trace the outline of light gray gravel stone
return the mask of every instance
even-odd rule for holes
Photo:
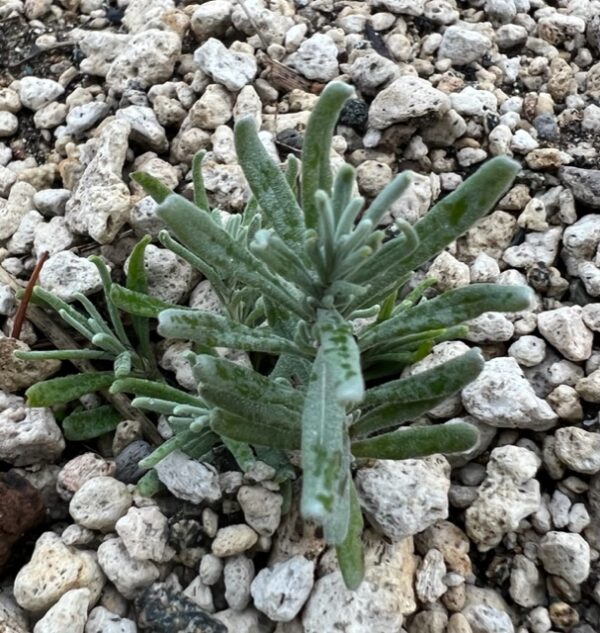
[[[462,612],[471,627],[472,633],[514,633],[515,629],[508,613],[486,604],[480,604],[478,605],[468,605]]]
[[[12,254],[25,254],[30,251],[33,243],[35,230],[38,225],[43,222],[43,217],[36,210],[30,210],[22,218],[18,228],[6,245],[8,250]]]
[[[443,580],[446,573],[446,567],[442,553],[436,549],[430,549],[422,560],[421,564],[416,573],[416,580],[415,587],[418,598],[423,603],[433,603],[447,591],[447,587]]]
[[[64,594],[54,606],[52,606],[42,619],[37,622],[32,633],[84,633],[84,628],[87,618],[87,613],[90,601],[90,591],[85,588],[80,589],[73,589]]]
[[[131,507],[126,514],[117,521],[115,529],[128,551],[131,557],[138,560],[149,560],[159,562],[165,562],[171,559],[174,553],[168,544],[169,531],[168,526],[168,520],[155,505],[139,508]]]
[[[48,259],[43,267],[39,277],[40,285],[43,289],[54,294],[63,300],[69,302],[73,301],[77,293],[89,295],[99,291],[102,287],[101,277],[96,266],[85,257],[81,257],[70,251],[62,251],[55,254]]]
[[[498,427],[517,428],[524,428],[536,430],[546,430],[556,425],[558,417],[546,401],[536,396],[531,386],[514,358],[499,357],[486,361],[484,369],[478,377],[462,391],[462,402],[469,413],[487,424]]]
[[[185,589],[183,593],[201,608],[210,613],[214,613],[215,609],[211,586],[203,584],[198,575]]]
[[[194,52],[194,60],[203,72],[212,77],[214,81],[223,85],[231,91],[236,92],[253,80],[257,72],[257,64],[253,56],[228,50],[223,43],[216,39],[211,37]]]
[[[254,562],[242,554],[227,559],[224,564],[223,575],[225,590],[225,598],[230,608],[239,611],[244,610],[248,605],[250,601],[250,591],[255,572],[254,567]]]
[[[0,315],[10,316],[15,313],[16,307],[16,299],[15,294],[11,287],[6,284],[0,283]]]
[[[69,505],[69,511],[74,520],[80,525],[87,528],[107,532],[114,530],[116,522],[126,514],[132,503],[132,497],[126,485],[111,477],[100,476],[89,479],[76,491]]]
[[[93,553],[69,547],[64,544],[58,535],[52,532],[46,532],[38,538],[31,560],[18,572],[14,582],[14,593],[17,603],[26,610],[34,612],[42,612],[48,609],[70,590],[84,588],[90,591],[90,603],[95,604],[104,585],[105,579]]]
[[[17,116],[16,116],[10,112],[4,111],[0,111],[0,138],[5,138],[10,137],[14,135],[18,129],[19,122]]]
[[[308,79],[319,81],[325,83],[336,78],[339,72],[337,59],[338,53],[337,47],[333,41],[328,35],[321,33],[316,33],[309,38],[303,41],[298,50],[287,58],[286,63]]]
[[[58,82],[51,79],[41,78],[31,76],[27,76],[20,79],[18,85],[19,98],[22,105],[31,110],[36,111],[54,101],[64,93],[64,87]]]
[[[243,511],[245,520],[258,534],[266,536],[271,536],[277,528],[281,519],[281,508],[283,500],[282,495],[270,491],[261,486],[242,486],[238,492],[237,499]]]
[[[315,563],[302,556],[295,556],[291,558],[261,570],[252,583],[251,591],[255,606],[272,620],[276,622],[288,622],[294,619],[306,602],[314,584],[314,577]]]
[[[577,585],[583,582],[588,578],[590,571],[590,548],[586,540],[578,534],[555,531],[550,531],[541,540],[538,551],[538,555],[547,573],[559,576],[573,585]]]
[[[202,557],[200,562],[199,575],[200,579],[205,585],[212,586],[220,579],[223,569],[223,560],[215,555],[208,553]]]
[[[592,475],[600,472],[600,433],[593,432],[577,427],[571,426],[557,429],[555,436],[554,450],[559,459],[569,468],[574,471],[583,474]]]
[[[539,509],[541,502],[539,482],[534,478],[541,461],[534,453],[524,448],[509,445],[493,449],[487,468],[488,476],[479,488],[477,497],[466,513],[466,527],[468,535],[477,544],[479,551],[488,551],[497,545],[505,534],[517,529],[521,520]]]
[[[110,106],[106,103],[102,101],[94,101],[73,107],[66,116],[66,125],[64,129],[64,134],[72,135],[78,137],[104,119],[110,111]]]
[[[58,216],[64,214],[66,204],[72,193],[66,189],[44,189],[35,193],[33,197],[33,203],[36,209],[45,216]]]
[[[57,492],[61,498],[67,501],[71,500],[75,492],[87,481],[95,477],[104,476],[109,477],[115,473],[116,469],[114,462],[105,459],[96,453],[88,452],[79,455],[68,461],[61,469],[58,475],[56,484]]]
[[[232,3],[226,0],[210,0],[198,6],[192,15],[190,24],[196,38],[200,42],[212,37],[221,37],[231,22]]]
[[[413,459],[400,461],[377,460],[372,468],[362,468],[357,472],[355,480],[361,506],[372,524],[385,536],[395,541],[422,531],[440,519],[446,518],[448,513],[448,497],[450,468],[446,458],[436,455],[420,460]]]
[[[166,151],[169,145],[166,136],[165,130],[159,122],[153,109],[149,107],[134,105],[119,109],[116,114],[117,119],[122,119],[128,122],[131,126],[130,139],[140,144],[141,146],[160,153]]]
[[[377,95],[371,104],[369,110],[369,125],[376,129],[384,129],[396,123],[402,123],[430,115],[440,116],[450,109],[450,100],[447,95],[433,87],[427,80],[409,75],[405,75],[394,81]]]
[[[33,197],[35,193],[35,188],[28,183],[24,182],[16,182],[11,188],[7,201],[0,200],[0,240],[10,238],[18,228],[22,219],[28,211],[33,210]]]
[[[514,358],[521,366],[530,367],[537,365],[544,360],[546,353],[546,344],[544,340],[539,337],[531,335],[525,335],[516,340],[508,349],[508,355]]]
[[[155,469],[160,480],[175,497],[198,504],[202,502],[214,502],[219,500],[221,496],[217,472],[213,466],[190,459],[182,451],[174,451],[156,465]]]
[[[438,56],[441,58],[449,58],[455,66],[466,65],[479,60],[491,49],[492,43],[488,37],[474,30],[469,29],[462,25],[452,25],[445,30],[442,41],[438,50]]]
[[[577,362],[586,360],[592,355],[593,333],[588,329],[583,321],[580,306],[565,306],[552,310],[541,312],[538,316],[538,327],[540,332],[545,339],[560,351],[563,356],[569,360]]]
[[[102,606],[98,606],[90,612],[85,628],[85,633],[137,633],[137,627],[134,621],[126,618],[123,618]]]
[[[0,459],[16,466],[24,466],[46,461],[52,462],[59,458],[66,446],[60,429],[56,423],[52,410],[48,408],[33,408],[22,406],[8,407],[0,413]]]
[[[45,252],[52,256],[71,247],[75,238],[68,227],[64,218],[60,216],[52,217],[49,222],[42,222],[35,225],[33,231],[33,253],[39,258]]]
[[[125,598],[132,600],[139,590],[150,585],[159,578],[159,570],[152,562],[135,560],[129,554],[125,546],[120,538],[115,538],[103,542],[98,549],[98,562],[108,578]]]
[[[541,576],[535,563],[522,554],[517,554],[512,561],[512,567],[510,575],[510,595],[517,605],[527,608],[531,608],[536,606],[545,602],[546,598],[546,590],[543,576]]]

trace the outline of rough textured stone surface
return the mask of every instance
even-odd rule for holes
[[[96,150],[94,156],[85,168],[76,188],[66,206],[66,219],[70,229],[75,233],[88,235],[101,244],[111,243],[127,219],[131,204],[131,198],[128,187],[123,181],[121,175],[127,151],[130,126],[126,121],[114,120],[105,125],[96,142]]]
[[[30,611],[37,612],[45,611],[58,601],[64,594],[73,589],[87,588],[90,592],[90,603],[94,604],[98,598],[104,584],[104,576],[92,552],[73,549],[63,544],[59,536],[51,532],[45,532],[37,541],[31,560],[19,572],[16,577],[14,587],[15,598],[20,606]]]
[[[546,340],[554,346],[569,360],[577,362],[589,359],[592,352],[593,334],[584,324],[581,314],[581,306],[566,306],[554,310],[543,312],[538,315],[538,328]]]
[[[69,505],[69,511],[74,520],[80,525],[87,528],[107,532],[114,530],[116,522],[126,514],[132,503],[132,497],[125,484],[111,477],[100,476],[89,479],[76,491]]]
[[[27,361],[14,358],[13,352],[19,350],[28,351],[30,346],[19,340],[8,337],[0,337],[0,388],[10,393],[26,388],[53,375],[61,366],[61,362],[56,360]]]
[[[400,461],[378,460],[372,468],[363,468],[358,471],[355,479],[360,502],[363,509],[371,523],[387,537],[395,541],[422,531],[440,519],[447,518],[448,502],[447,495],[450,483],[449,479],[450,469],[447,460],[441,456],[432,456],[421,460],[406,460]]]
[[[477,545],[480,551],[486,551],[496,546],[505,534],[517,529],[521,520],[539,509],[541,502],[539,482],[534,477],[540,463],[539,458],[532,452],[524,448],[513,446],[506,446],[493,449],[487,468],[487,478],[479,488],[476,500],[466,511],[466,527],[468,535]]]
[[[554,450],[557,456],[567,467],[576,472],[589,475],[593,475],[600,471],[600,433],[592,432],[576,427],[564,427],[557,430],[555,434],[555,439]]]
[[[555,531],[550,531],[542,539],[539,546],[538,555],[546,571],[551,574],[557,575],[574,585],[579,584],[586,580],[590,572],[590,547],[584,538],[578,534]]]
[[[137,628],[135,622],[129,619],[120,617],[102,606],[98,606],[90,612],[85,628],[85,633],[137,633]]]
[[[54,294],[64,301],[70,302],[74,300],[77,293],[89,295],[99,291],[102,286],[100,275],[95,265],[86,258],[81,257],[70,251],[65,250],[57,253],[47,260],[40,274],[40,286],[45,290]]]
[[[498,427],[523,428],[538,430],[547,430],[557,423],[558,417],[547,402],[537,396],[515,359],[504,357],[489,359],[480,375],[462,391],[462,400],[465,407],[470,414],[487,424]]]
[[[562,182],[571,189],[576,199],[594,208],[600,208],[600,170],[587,169],[565,166],[559,170],[559,175]]]
[[[309,38],[303,41],[298,50],[287,58],[287,63],[308,79],[319,81],[325,83],[335,78],[339,74],[337,59],[338,52],[337,47],[331,38],[324,34],[320,33],[316,33]]]
[[[272,620],[278,622],[287,622],[293,620],[303,607],[312,589],[314,582],[314,562],[308,560],[302,556],[294,556],[286,561],[278,563],[273,566],[261,570],[252,583],[251,591],[255,606]]]
[[[254,546],[258,540],[258,536],[254,530],[244,524],[232,525],[219,529],[212,543],[211,549],[213,554],[220,557],[226,557],[240,554]]]
[[[117,521],[115,528],[132,558],[139,560],[150,560],[160,562],[166,561],[173,557],[173,552],[168,545],[168,520],[155,505],[141,508],[131,507],[126,514]]]
[[[90,600],[90,591],[85,588],[80,589],[73,589],[64,594],[55,605],[51,607],[41,620],[38,621],[34,628],[34,633],[84,633],[84,628],[87,618],[87,613]]]
[[[180,451],[174,451],[156,465],[156,471],[160,480],[164,483],[171,493],[177,497],[195,503],[200,503],[204,501],[212,502],[217,501],[221,498],[221,491],[219,485],[217,473],[213,466],[195,461],[190,459]]]
[[[225,562],[223,572],[223,576],[225,588],[225,598],[229,607],[237,611],[241,611],[245,609],[250,602],[250,598],[251,584],[254,578],[255,569],[253,561],[242,554],[228,558]]]
[[[253,56],[228,50],[223,43],[216,39],[210,38],[194,52],[194,60],[201,69],[218,83],[222,84],[230,91],[237,92],[254,78],[257,72],[257,64]]]
[[[58,493],[64,500],[69,501],[72,499],[73,495],[85,482],[94,477],[109,477],[115,473],[115,463],[106,460],[96,453],[88,452],[77,456],[65,464],[58,475],[56,487]]]
[[[270,536],[274,533],[278,526],[281,518],[281,508],[283,499],[280,494],[272,492],[261,486],[242,486],[238,492],[237,499],[243,511],[245,520],[259,535]]]

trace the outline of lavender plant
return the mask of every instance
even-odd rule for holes
[[[242,118],[235,126],[235,149],[253,195],[243,213],[223,221],[218,210],[210,210],[203,184],[200,154],[193,163],[194,201],[173,193],[149,175],[140,173],[132,175],[159,204],[157,214],[167,225],[158,240],[204,274],[223,303],[224,315],[168,305],[144,294],[144,288],[112,286],[107,294],[112,309],[122,308],[147,325],[148,318],[157,318],[159,335],[194,342],[190,357],[199,392],[191,395],[156,379],[151,380],[131,362],[129,371],[114,376],[111,391],[134,393],[133,405],[167,415],[175,435],[141,464],[149,468],[177,448],[199,458],[222,440],[242,466],[257,456],[280,461],[286,451],[300,451],[302,470],[301,515],[322,525],[326,541],[336,547],[339,564],[347,586],[357,588],[363,576],[361,545],[362,515],[352,476],[353,464],[364,458],[399,459],[468,450],[477,442],[476,430],[467,424],[402,427],[463,388],[481,372],[484,363],[479,350],[470,351],[442,365],[409,377],[400,377],[404,368],[424,357],[436,343],[466,335],[465,322],[487,311],[519,311],[529,306],[529,292],[525,287],[476,284],[425,299],[429,280],[402,296],[411,274],[485,215],[511,184],[520,166],[504,156],[492,159],[413,226],[397,220],[398,235],[386,242],[378,224],[410,183],[407,175],[397,175],[365,209],[365,200],[355,195],[355,170],[345,163],[333,174],[330,162],[331,141],[341,108],[353,90],[338,82],[328,85],[312,112],[306,131],[301,162],[290,156],[283,172],[261,144],[252,118]],[[268,371],[242,366],[219,356],[216,348],[228,348],[265,355],[274,362]],[[34,388],[38,398],[47,389],[41,384]]]

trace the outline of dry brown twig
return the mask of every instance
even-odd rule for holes
[[[28,305],[26,309],[26,316],[49,340],[57,349],[79,349],[80,347],[76,341],[42,309],[33,305]],[[158,445],[163,441],[154,424],[140,411],[134,408],[127,397],[123,394],[113,394],[107,391],[100,391],[104,398],[126,419],[135,420],[141,423],[144,436],[151,444]],[[0,266],[0,281],[9,285],[15,292],[24,288],[13,275]],[[83,359],[74,359],[69,361],[82,373],[93,373],[97,371],[90,361]]]

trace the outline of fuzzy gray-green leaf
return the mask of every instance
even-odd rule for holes
[[[115,430],[117,426],[122,419],[122,415],[109,405],[103,405],[93,409],[73,412],[65,418],[62,423],[64,434],[66,439],[72,441],[81,441],[95,438]]]
[[[350,509],[350,519],[346,537],[342,543],[336,547],[336,555],[345,586],[350,590],[354,590],[358,588],[364,578],[365,570],[364,558],[362,544],[362,536],[364,524],[360,505],[355,487],[351,481],[350,500],[351,504]]]
[[[108,388],[115,379],[114,372],[98,372],[94,373],[76,374],[51,379],[37,383],[28,388],[26,392],[28,406],[35,407],[47,407],[72,401],[84,395]]]

